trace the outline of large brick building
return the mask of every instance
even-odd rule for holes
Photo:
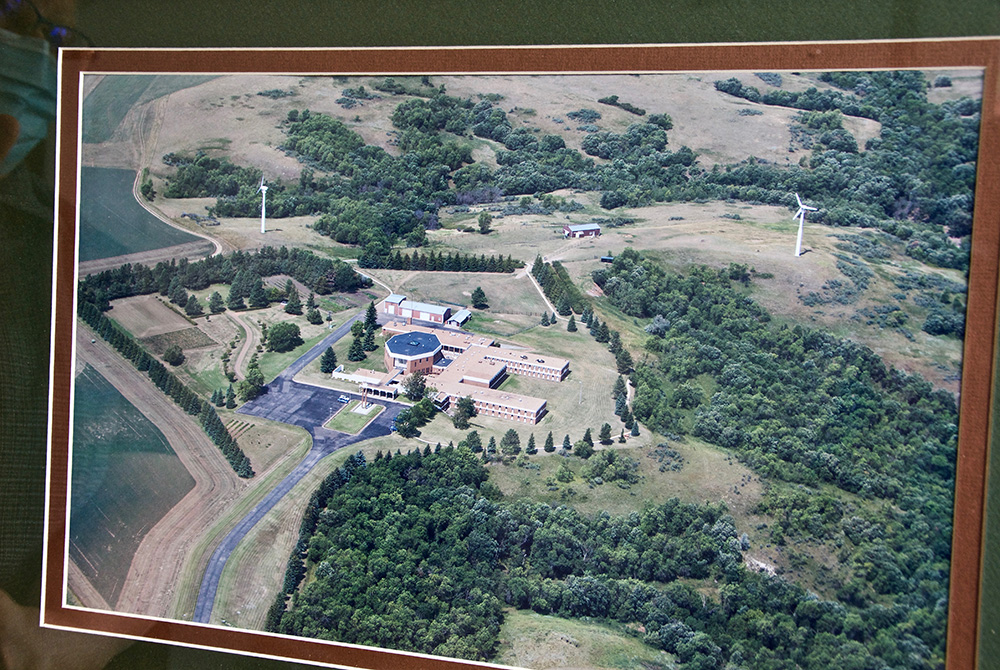
[[[390,338],[386,342],[384,359],[387,369],[409,374],[418,371],[435,376],[430,383],[438,390],[433,402],[445,412],[462,397],[471,397],[479,414],[532,424],[536,423],[547,413],[547,401],[542,399],[496,389],[509,374],[525,375],[556,382],[562,381],[569,373],[569,361],[561,358],[523,353],[519,350],[501,349],[489,338],[461,331],[436,330],[401,322],[392,322],[384,326],[383,333]]]
[[[587,224],[568,224],[563,226],[564,237],[570,238],[597,237],[601,235],[601,229],[599,224],[593,223]]]
[[[408,300],[404,295],[392,294],[383,301],[383,313],[406,320],[414,319],[443,324],[451,317],[451,311],[449,307]]]

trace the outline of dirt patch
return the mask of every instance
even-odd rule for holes
[[[144,338],[140,340],[151,352],[158,356],[162,356],[168,348],[174,345],[179,346],[182,350],[195,349],[213,346],[218,344],[197,327],[185,329]]]
[[[159,295],[153,294],[120,299],[112,302],[112,310],[106,314],[138,339],[143,339],[191,328],[192,322],[171,307]]]

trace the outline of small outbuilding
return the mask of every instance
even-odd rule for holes
[[[587,224],[568,224],[563,226],[564,237],[569,238],[600,237],[601,233],[600,225],[595,223],[589,223]]]

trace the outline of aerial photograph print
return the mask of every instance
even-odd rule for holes
[[[960,397],[984,78],[982,68],[857,71],[367,75],[209,74],[84,74],[80,83],[79,210],[64,592],[67,607],[400,652],[522,668],[644,668],[648,670],[943,670],[946,660]]]

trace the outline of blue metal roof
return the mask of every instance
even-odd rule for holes
[[[400,333],[389,339],[385,346],[393,355],[408,357],[415,357],[432,354],[440,348],[441,344],[435,335],[417,332]]]

